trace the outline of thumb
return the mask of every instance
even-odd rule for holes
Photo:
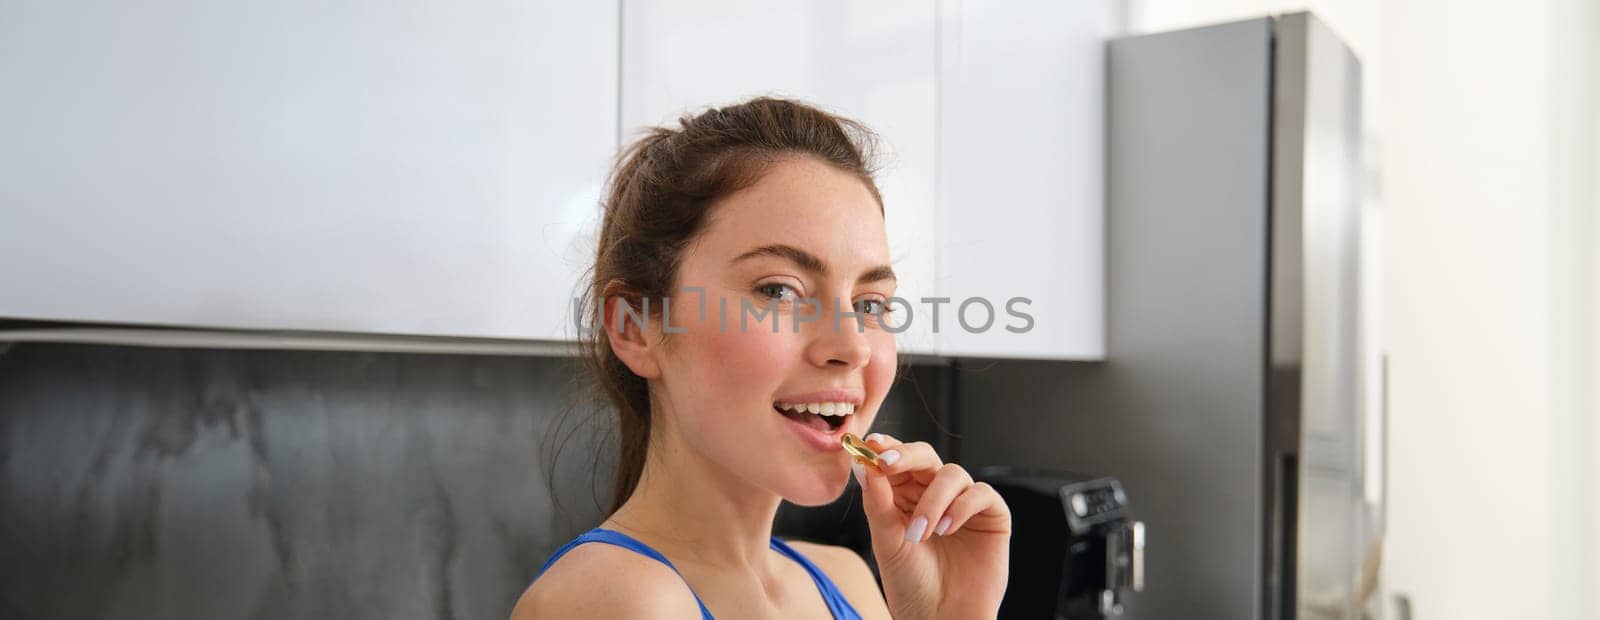
[[[857,462],[851,465],[862,490],[862,506],[868,522],[874,546],[886,544],[892,550],[904,536],[905,526],[901,512],[895,505],[892,486],[884,473],[876,467]]]

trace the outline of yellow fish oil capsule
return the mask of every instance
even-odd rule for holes
[[[878,454],[862,440],[853,434],[847,432],[842,435],[841,439],[841,443],[844,450],[852,455],[857,462],[876,466],[878,463]]]

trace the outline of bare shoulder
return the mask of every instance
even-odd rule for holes
[[[522,594],[511,614],[511,620],[526,620],[550,618],[658,618],[698,620],[701,615],[694,595],[677,573],[659,562],[624,548],[602,543],[588,543],[574,547],[554,563]]]
[[[830,578],[853,607],[866,618],[890,618],[886,603],[873,574],[865,559],[851,548],[800,541],[784,541],[791,547],[809,559]]]

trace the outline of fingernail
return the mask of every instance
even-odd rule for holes
[[[864,487],[865,485],[865,466],[858,462],[853,462],[851,465],[853,475],[858,484]]]
[[[949,516],[944,516],[938,523],[934,531],[935,534],[941,536],[945,535],[952,522],[952,518]]]
[[[885,441],[885,436],[879,433],[871,433],[864,438],[865,441],[873,442],[877,442],[881,443]]]
[[[906,533],[906,540],[913,543],[920,542],[928,524],[926,516],[918,516],[911,523]]]
[[[878,454],[878,456],[880,461],[885,465],[892,465],[901,457],[897,450],[889,450]]]

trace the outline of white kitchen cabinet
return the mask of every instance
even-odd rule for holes
[[[568,297],[588,259],[600,185],[617,143],[618,6],[614,3],[490,0],[406,0],[373,4],[303,2],[227,3],[181,0],[156,7],[103,0],[0,3],[0,178],[0,317],[202,327],[551,340],[570,338]]]
[[[1103,168],[1103,43],[1115,8],[1111,0],[1089,2],[844,2],[804,3],[710,1],[655,2],[628,0],[623,3],[622,120],[625,142],[638,128],[672,122],[682,114],[760,94],[793,95],[863,121],[882,135],[889,165],[880,177],[893,264],[900,278],[897,294],[915,303],[912,327],[898,338],[904,353],[1011,358],[1099,359],[1104,357]],[[970,334],[956,316],[966,301],[968,325],[980,328],[987,318],[977,297],[989,301],[996,315],[986,330]],[[1031,325],[1006,313],[1013,296],[1032,299],[1012,308],[1032,316]],[[938,333],[932,333],[933,306],[922,298],[950,298],[939,308]]]
[[[570,301],[592,256],[602,182],[615,152],[646,127],[762,93],[797,97],[864,122],[882,138],[879,181],[899,296],[912,301],[913,324],[898,340],[903,354],[1096,360],[1104,357],[1103,45],[1115,3],[942,0],[813,3],[717,0],[603,3],[407,0],[362,8],[302,2],[217,6],[195,0],[138,10],[104,0],[0,4],[0,145],[0,319],[492,339],[561,344],[574,340]],[[964,301],[986,299],[996,314],[988,330],[970,334],[956,317]],[[1030,297],[1031,331],[1006,331],[1025,324],[1006,311],[1012,297]],[[986,322],[982,306],[968,304],[968,324]],[[933,333],[931,298],[941,298],[939,333]]]
[[[897,295],[912,300],[935,295],[937,128],[937,84],[936,79],[937,7],[932,3],[913,0],[878,2],[831,2],[715,1],[659,2],[627,0],[623,1],[622,120],[624,142],[633,141],[642,127],[673,123],[680,115],[762,94],[796,97],[864,122],[881,136],[885,167],[877,179],[884,202],[892,265],[898,276]],[[918,307],[919,316],[898,339],[901,353],[935,354],[938,348]]]
[[[938,287],[952,301],[941,312],[940,354],[950,356],[1091,360],[1105,358],[1104,273],[1104,42],[1114,26],[1114,0],[1078,2],[941,0],[940,130]],[[990,315],[974,298],[990,302],[995,322],[986,330],[970,333],[955,317],[961,303],[968,303],[967,324],[978,329]],[[1031,329],[1016,334],[1005,327],[1026,328],[1029,322],[1007,314],[1007,301],[1021,296],[1032,301],[1015,309],[1032,317]]]

